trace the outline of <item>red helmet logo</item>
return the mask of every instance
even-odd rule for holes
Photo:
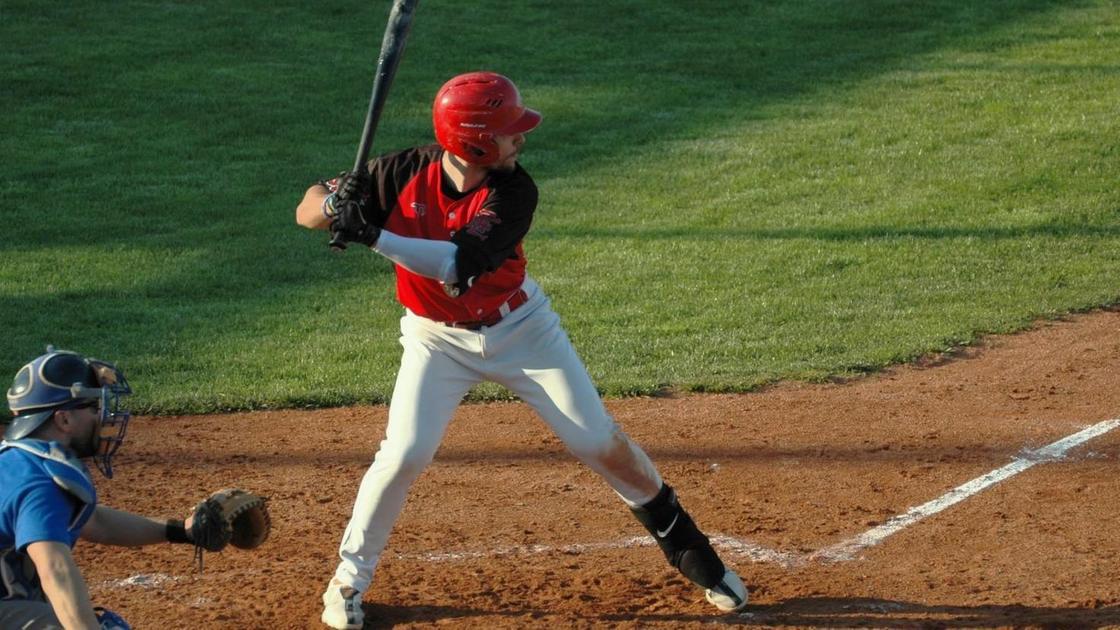
[[[507,77],[491,72],[473,72],[456,76],[443,85],[437,94],[433,108],[433,123],[437,140],[443,148],[470,164],[479,165],[492,164],[499,159],[499,151],[493,136],[528,132],[539,124],[541,117],[539,113],[524,106],[518,89]]]

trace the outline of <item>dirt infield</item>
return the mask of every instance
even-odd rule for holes
[[[651,455],[697,520],[752,589],[752,604],[743,615],[722,616],[667,565],[640,526],[604,483],[572,459],[529,409],[516,403],[462,406],[434,463],[416,484],[365,603],[368,627],[543,628],[672,628],[722,625],[811,627],[888,627],[1120,626],[1120,540],[1116,514],[1120,499],[1120,429],[1101,424],[1120,415],[1120,311],[1104,311],[1044,324],[1025,334],[994,338],[956,354],[846,384],[783,384],[755,394],[631,399],[608,402],[618,421]],[[117,477],[98,481],[103,503],[143,513],[174,516],[211,490],[234,484],[270,496],[275,526],[271,540],[256,554],[234,550],[206,556],[204,573],[196,571],[190,548],[166,546],[126,551],[80,543],[76,552],[97,603],[118,611],[137,628],[318,628],[319,595],[335,564],[337,547],[358,483],[383,434],[385,407],[137,419],[116,462]],[[1067,451],[1038,449],[1096,425],[1101,435],[1077,438]],[[1017,462],[1023,470],[986,477],[988,488],[946,492]]]

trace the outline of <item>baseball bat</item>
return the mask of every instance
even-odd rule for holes
[[[368,159],[379,120],[404,49],[411,26],[413,16],[418,0],[394,0],[389,16],[378,59],[377,67],[373,82],[371,95],[360,142],[352,171],[357,172],[359,168],[364,168]],[[332,237],[330,245],[333,249],[340,250],[345,249],[345,243],[337,237]]]

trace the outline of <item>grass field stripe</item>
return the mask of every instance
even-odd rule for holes
[[[927,517],[933,515],[1037,464],[1062,458],[1068,450],[1114,429],[1120,425],[1120,419],[1113,419],[1099,423],[1046,446],[1027,453],[1005,466],[972,480],[925,504],[915,507],[860,535],[814,553],[810,558],[825,561],[840,561],[853,559],[859,551],[874,546],[886,538]]]

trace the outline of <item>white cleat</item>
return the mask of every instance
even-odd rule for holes
[[[712,588],[705,591],[705,598],[722,612],[735,612],[745,607],[748,601],[748,592],[738,575],[734,571],[727,569],[720,583]]]
[[[358,630],[363,627],[364,619],[364,613],[361,606],[362,600],[361,593],[351,587],[340,583],[332,579],[322,597],[324,608],[321,618],[322,623],[337,630]]]

